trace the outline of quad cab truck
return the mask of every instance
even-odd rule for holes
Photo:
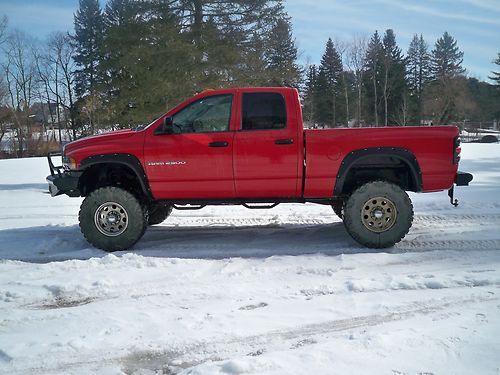
[[[472,178],[472,174],[457,172],[461,149],[458,128],[451,126],[419,127],[343,128],[312,130],[303,130],[301,105],[297,90],[289,88],[237,88],[206,91],[187,100],[145,127],[87,137],[67,144],[62,151],[62,166],[54,166],[51,153],[48,157],[50,173],[47,179],[52,196],[65,194],[71,197],[84,197],[79,214],[80,228],[86,239],[95,247],[108,251],[124,250],[133,246],[143,235],[148,226],[158,224],[165,220],[174,209],[197,209],[210,205],[242,205],[248,208],[271,208],[281,203],[314,203],[330,205],[343,222],[348,233],[359,243],[369,248],[387,248],[399,242],[409,231],[413,218],[413,207],[407,192],[435,192],[448,190],[452,205],[458,203],[453,198],[454,185],[468,185]]]

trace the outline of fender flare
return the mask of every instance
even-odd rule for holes
[[[381,156],[386,156],[393,157],[401,161],[409,167],[412,177],[416,184],[416,191],[418,192],[423,190],[422,173],[418,161],[414,154],[410,151],[404,148],[386,147],[378,147],[376,148],[368,148],[355,150],[349,153],[343,160],[337,174],[336,183],[334,189],[334,195],[336,196],[341,195],[347,176],[350,171],[357,163],[374,155]]]
[[[90,167],[95,165],[112,163],[113,164],[120,164],[129,167],[134,173],[138,179],[143,192],[148,199],[153,199],[152,193],[150,187],[147,176],[141,163],[135,155],[123,153],[116,153],[112,154],[99,154],[90,156],[81,160],[79,170],[84,171]]]

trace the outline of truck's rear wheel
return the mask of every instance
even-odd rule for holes
[[[147,214],[135,196],[122,189],[115,187],[104,187],[96,190],[86,197],[81,206],[79,216],[80,228],[87,241],[96,247],[109,252],[122,250],[126,250],[135,244],[143,235],[147,225]]]
[[[344,224],[349,234],[358,242],[365,246],[372,248],[385,248],[390,247],[399,242],[408,232],[412,224],[413,216],[413,206],[406,192],[398,186],[394,184],[382,181],[375,181],[363,185],[354,191],[346,203],[344,210]]]
[[[149,207],[149,210],[148,225],[154,225],[159,224],[166,220],[166,219],[171,213],[173,209],[174,208],[170,205],[154,204]]]

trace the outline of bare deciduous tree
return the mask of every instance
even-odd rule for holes
[[[25,34],[19,31],[14,31],[8,37],[6,41],[6,61],[4,65],[6,76],[8,91],[12,108],[17,141],[17,152],[19,157],[25,156],[25,148],[28,144],[27,139],[31,134],[31,128],[30,107],[35,94],[36,76],[36,65],[32,53],[33,40]]]
[[[359,127],[360,122],[361,122],[362,94],[363,83],[366,61],[367,42],[366,37],[359,37],[355,36],[348,45],[347,57],[346,61],[347,65],[354,75],[354,82],[357,94],[356,111],[356,122]]]

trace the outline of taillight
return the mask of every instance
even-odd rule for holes
[[[460,160],[461,147],[460,146],[461,142],[459,137],[457,137],[454,139],[453,150],[453,162],[454,164],[458,164]]]

